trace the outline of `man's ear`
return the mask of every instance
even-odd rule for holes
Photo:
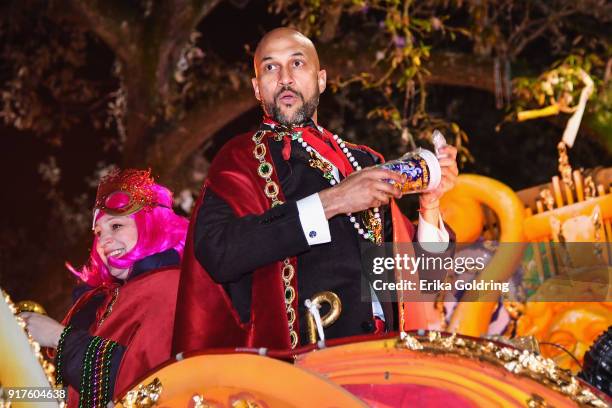
[[[322,69],[323,70],[319,70],[318,75],[318,80],[317,78],[318,83],[319,93],[323,93],[326,88],[326,81],[327,79],[326,70]]]
[[[252,85],[254,90],[255,98],[259,101],[261,101],[261,98],[258,85],[257,78],[252,78]]]

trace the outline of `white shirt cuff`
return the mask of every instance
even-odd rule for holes
[[[309,245],[316,245],[331,242],[331,236],[328,221],[325,215],[322,203],[321,203],[318,192],[296,202],[298,210],[300,222],[305,236]]]
[[[418,241],[421,245],[422,248],[431,253],[441,253],[447,250],[450,239],[448,232],[445,228],[441,215],[439,218],[439,228],[427,222],[419,213],[418,234]]]

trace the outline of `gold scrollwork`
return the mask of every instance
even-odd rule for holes
[[[532,393],[530,398],[526,401],[527,405],[528,408],[552,408],[553,406],[548,404],[544,398],[534,393]]]
[[[193,408],[213,408],[217,405],[210,404],[208,400],[201,394],[197,394],[192,396]]]
[[[526,350],[521,351],[515,348],[501,346],[489,341],[480,341],[455,335],[445,336],[439,332],[431,331],[424,335],[404,335],[397,343],[398,349],[403,347],[415,351],[436,354],[441,353],[456,355],[477,360],[501,367],[513,374],[529,378],[569,397],[581,406],[596,407],[607,407],[608,405],[598,397],[589,389],[581,384],[569,371],[557,367],[553,361]]]
[[[121,401],[121,405],[125,408],[149,408],[156,405],[163,389],[162,383],[156,376],[150,383],[138,385],[138,388],[129,391]]]
[[[235,401],[233,401],[231,407],[234,408],[260,408],[260,405],[253,401],[248,399],[239,399]]]
[[[311,158],[309,161],[309,166],[315,169],[317,169],[324,173],[328,173],[332,171],[333,169],[332,165],[328,162],[321,158],[315,156],[313,152],[311,152]]]

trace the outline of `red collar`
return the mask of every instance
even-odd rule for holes
[[[284,160],[288,160],[291,152],[291,143],[296,133],[319,154],[335,166],[342,175],[346,177],[353,172],[353,168],[351,164],[342,149],[329,131],[321,127],[316,126],[312,120],[307,123],[296,126],[288,126],[280,124],[265,115],[263,122],[263,126],[268,127],[274,132],[278,134],[282,134],[284,143],[282,152]]]

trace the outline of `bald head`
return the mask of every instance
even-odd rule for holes
[[[275,53],[289,48],[293,50],[296,55],[301,53],[314,63],[317,70],[320,69],[318,54],[314,45],[310,39],[300,32],[292,28],[286,27],[281,27],[272,30],[265,34],[259,42],[256,49],[254,57],[254,65],[256,77],[261,70],[261,64],[273,58]]]
[[[261,103],[265,113],[278,122],[287,125],[295,125],[304,122],[309,119],[318,120],[316,110],[318,105],[320,93],[324,91],[326,86],[326,72],[320,69],[318,56],[312,41],[296,30],[289,28],[278,28],[267,33],[261,40],[256,49],[254,60],[255,76],[252,80],[255,96]]]

